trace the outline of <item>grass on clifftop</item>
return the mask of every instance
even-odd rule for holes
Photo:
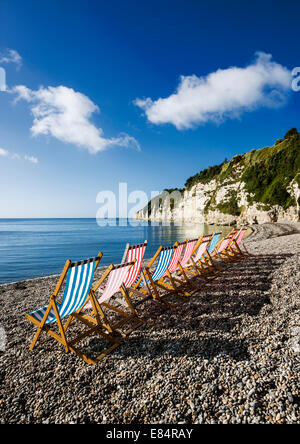
[[[295,204],[294,200],[288,192],[287,189],[291,181],[297,176],[296,180],[299,185],[300,180],[297,174],[300,170],[300,134],[295,127],[287,132],[284,139],[278,139],[274,146],[251,151],[243,155],[234,156],[230,162],[226,160],[220,165],[212,166],[189,178],[186,182],[185,186],[188,191],[195,185],[199,183],[206,183],[214,179],[218,180],[219,185],[230,182],[243,181],[246,186],[246,190],[250,195],[248,203],[259,202],[267,206],[272,205],[280,205],[285,209]],[[241,210],[237,207],[236,198],[233,194],[225,203],[218,206],[219,211],[231,214],[238,215]]]

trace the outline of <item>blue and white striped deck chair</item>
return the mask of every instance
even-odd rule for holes
[[[55,290],[50,299],[49,305],[41,308],[26,315],[26,318],[38,327],[37,332],[31,344],[30,349],[32,351],[42,331],[46,332],[65,347],[66,352],[72,351],[89,363],[97,363],[89,359],[72,346],[80,340],[91,334],[98,333],[114,343],[114,348],[121,343],[116,344],[114,340],[100,331],[99,326],[97,328],[84,319],[79,313],[89,299],[96,311],[95,301],[93,299],[93,295],[90,291],[95,271],[102,257],[102,253],[99,253],[97,257],[74,263],[69,260],[66,263]],[[78,336],[71,341],[67,340],[67,330],[71,323],[74,319],[78,319],[91,328]],[[66,282],[64,293],[61,301],[58,300],[58,296],[65,278]],[[54,331],[50,329],[50,325],[57,323],[60,335]],[[68,318],[64,326],[62,321]]]
[[[216,254],[216,248],[218,245],[220,241],[221,232],[216,232],[218,233],[213,233],[210,241],[206,250],[206,252],[203,256],[204,261],[202,263],[202,270],[204,273],[208,273],[212,272],[214,275],[218,274],[219,270],[217,269],[213,260],[213,258]],[[201,264],[199,260],[200,266]]]
[[[219,241],[219,240],[221,233],[222,232],[217,232],[219,233],[214,233],[207,249],[207,250],[210,256],[213,253]]]
[[[185,302],[185,299],[180,296],[177,289],[175,285],[169,288],[166,293],[166,287],[161,284],[160,281],[166,274],[172,279],[168,269],[170,265],[174,254],[177,254],[177,244],[173,245],[175,246],[165,248],[161,247],[156,254],[156,258],[159,253],[157,265],[152,273],[150,267],[154,260],[152,260],[144,270],[145,282],[152,295],[153,299],[157,300],[164,303],[169,306],[178,305],[175,303],[173,303],[167,300],[171,294],[173,297],[175,293],[178,299],[180,299],[180,303]],[[159,288],[163,289],[165,292],[162,296],[159,291]]]
[[[129,295],[130,297],[134,294],[142,298],[134,305],[137,306],[153,297],[155,299],[159,299],[159,298],[154,289],[154,295],[151,290],[151,286],[153,290],[153,284],[153,283],[161,278],[165,273],[171,261],[174,249],[174,247],[164,247],[160,246],[156,253],[145,268],[143,269],[142,274],[136,283],[129,288]],[[153,271],[150,270],[150,268],[157,259],[157,263]]]

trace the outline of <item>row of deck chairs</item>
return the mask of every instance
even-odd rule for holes
[[[215,278],[220,271],[219,263],[239,260],[250,255],[242,241],[247,228],[233,230],[221,240],[221,233],[216,233],[180,243],[176,243],[170,247],[160,247],[148,264],[144,267],[144,258],[147,246],[147,240],[142,244],[126,247],[121,264],[109,266],[98,281],[94,283],[95,272],[103,256],[101,252],[93,258],[73,263],[67,260],[55,290],[50,299],[50,304],[26,315],[27,319],[37,326],[37,330],[29,350],[34,348],[42,332],[46,332],[64,346],[66,352],[73,352],[89,364],[95,364],[121,344],[128,334],[143,324],[144,320],[139,313],[140,305],[149,300],[153,300],[173,307],[186,302],[191,295],[199,289],[199,282]],[[108,348],[95,358],[89,357],[78,349],[77,344],[86,337],[99,335],[111,344]],[[85,326],[85,330],[70,340],[69,335],[69,328],[76,320]],[[58,297],[63,292],[62,298]]]

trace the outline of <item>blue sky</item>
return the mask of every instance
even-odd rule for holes
[[[300,94],[290,88],[289,72],[300,64],[299,47],[299,1],[241,3],[227,1],[203,2],[194,0],[110,1],[22,1],[0,0],[0,67],[5,68],[7,91],[0,91],[0,217],[94,217],[99,206],[95,199],[100,190],[118,191],[118,182],[127,182],[129,191],[142,190],[150,195],[150,191],[183,186],[187,178],[204,168],[251,149],[271,145],[291,127],[299,126]],[[64,99],[68,105],[64,111]]]

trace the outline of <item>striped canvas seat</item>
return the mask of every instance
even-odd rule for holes
[[[230,245],[230,250],[231,254],[235,257],[240,258],[247,256],[249,256],[249,253],[246,247],[242,241],[247,230],[247,228],[243,228],[238,232],[234,238],[232,243]]]
[[[175,243],[175,248],[172,255],[169,265],[164,273],[161,277],[163,277],[167,276],[167,270],[171,273],[176,272],[174,271],[178,270],[178,266],[180,259],[182,255],[183,249],[185,245],[185,242],[184,242],[177,245],[177,247]]]
[[[224,238],[219,244],[216,248],[216,249],[219,254],[223,252],[228,246],[232,240],[231,237],[226,237],[228,238]]]
[[[152,279],[154,282],[157,281],[162,278],[165,274],[170,264],[173,257],[173,252],[174,248],[172,247],[168,247],[161,250],[156,267],[153,273],[152,274]]]
[[[98,256],[94,258],[75,263],[67,260],[56,287],[50,298],[49,305],[26,315],[28,320],[38,327],[36,333],[30,346],[30,350],[33,350],[42,332],[44,332],[59,343],[64,346],[66,352],[72,352],[89,364],[94,365],[121,344],[119,340],[105,331],[105,326],[100,319],[102,312],[98,311],[97,302],[91,287],[95,271],[99,264],[103,254],[99,252]],[[110,343],[110,346],[94,359],[77,348],[77,344],[89,336],[95,336],[96,334],[106,341]],[[96,322],[90,317],[82,313],[83,309],[87,302],[91,303]],[[80,324],[85,328],[77,333],[68,331],[74,321]],[[62,299],[58,301],[58,296],[66,279],[66,283]],[[55,321],[58,328],[51,329]]]
[[[95,268],[95,258],[82,262],[71,264],[67,274],[67,279],[64,294],[61,303],[57,302],[57,306],[60,318],[64,318],[78,310],[83,306],[86,300],[92,284]],[[47,305],[29,314],[38,321],[41,322],[48,307]],[[56,321],[56,317],[53,308],[52,308],[46,321],[46,324],[50,324]]]
[[[211,254],[213,253],[219,241],[219,240],[221,233],[222,232],[217,232],[219,233],[214,233],[209,244],[207,248],[208,253]]]
[[[162,248],[161,246],[156,266],[154,270],[149,269],[149,273],[151,274],[152,281],[155,282],[162,278],[165,274],[171,261],[174,249],[173,245],[172,247],[166,247]],[[145,285],[144,281],[140,279],[138,283],[138,287],[143,288]],[[151,283],[149,279],[147,279],[146,282],[148,285]]]
[[[234,229],[224,238],[224,239],[219,242],[215,249],[216,253],[221,260],[226,261],[233,260],[234,254],[233,250],[232,249],[232,245],[234,244],[235,240],[238,236],[240,230]]]
[[[242,229],[238,232],[238,233],[235,239],[235,242],[238,244],[236,245],[240,245],[240,243],[241,243],[244,236],[247,230],[246,228]]]
[[[174,247],[164,247],[166,248],[161,248],[161,250],[159,254],[157,263],[155,269],[150,271],[153,282],[155,282],[162,278],[165,274],[171,261],[173,253]],[[141,280],[139,283],[139,287],[144,287],[145,283]],[[150,280],[147,280],[147,284],[150,284]]]
[[[211,235],[202,237],[201,242],[201,243],[198,248],[194,257],[193,258],[194,262],[197,263],[205,254],[208,249],[209,243],[210,243]]]
[[[198,240],[196,239],[195,239],[187,242],[182,259],[180,261],[181,266],[184,268],[187,266],[190,261],[192,255],[195,247]]]
[[[126,249],[125,262],[129,262],[136,261],[134,265],[130,270],[125,281],[124,280],[124,284],[126,288],[130,288],[137,280],[140,274],[144,257],[146,251],[147,245],[147,241],[144,242],[146,243],[140,245],[130,246],[128,245]]]
[[[113,295],[119,292],[121,287],[125,282],[128,278],[130,272],[134,263],[130,261],[130,263],[121,264],[116,266],[110,271],[107,282],[101,296],[97,298],[100,304],[104,302],[109,300]]]
[[[143,323],[136,313],[135,309],[130,300],[129,293],[125,283],[134,278],[129,274],[136,264],[135,260],[117,265],[110,265],[103,274],[100,279],[91,291],[95,298],[99,313],[102,319],[102,325],[109,333],[113,333],[124,338]],[[125,305],[130,309],[130,313],[120,308],[120,300],[118,300],[118,305],[113,305],[109,300],[118,293],[124,298]],[[94,309],[90,303],[85,306],[85,309],[92,309],[92,312],[86,316],[88,319],[97,324],[98,321],[95,317]],[[135,325],[126,331],[119,331],[120,327],[124,327],[127,323],[132,323]],[[114,312],[114,316],[110,321],[106,311]]]

